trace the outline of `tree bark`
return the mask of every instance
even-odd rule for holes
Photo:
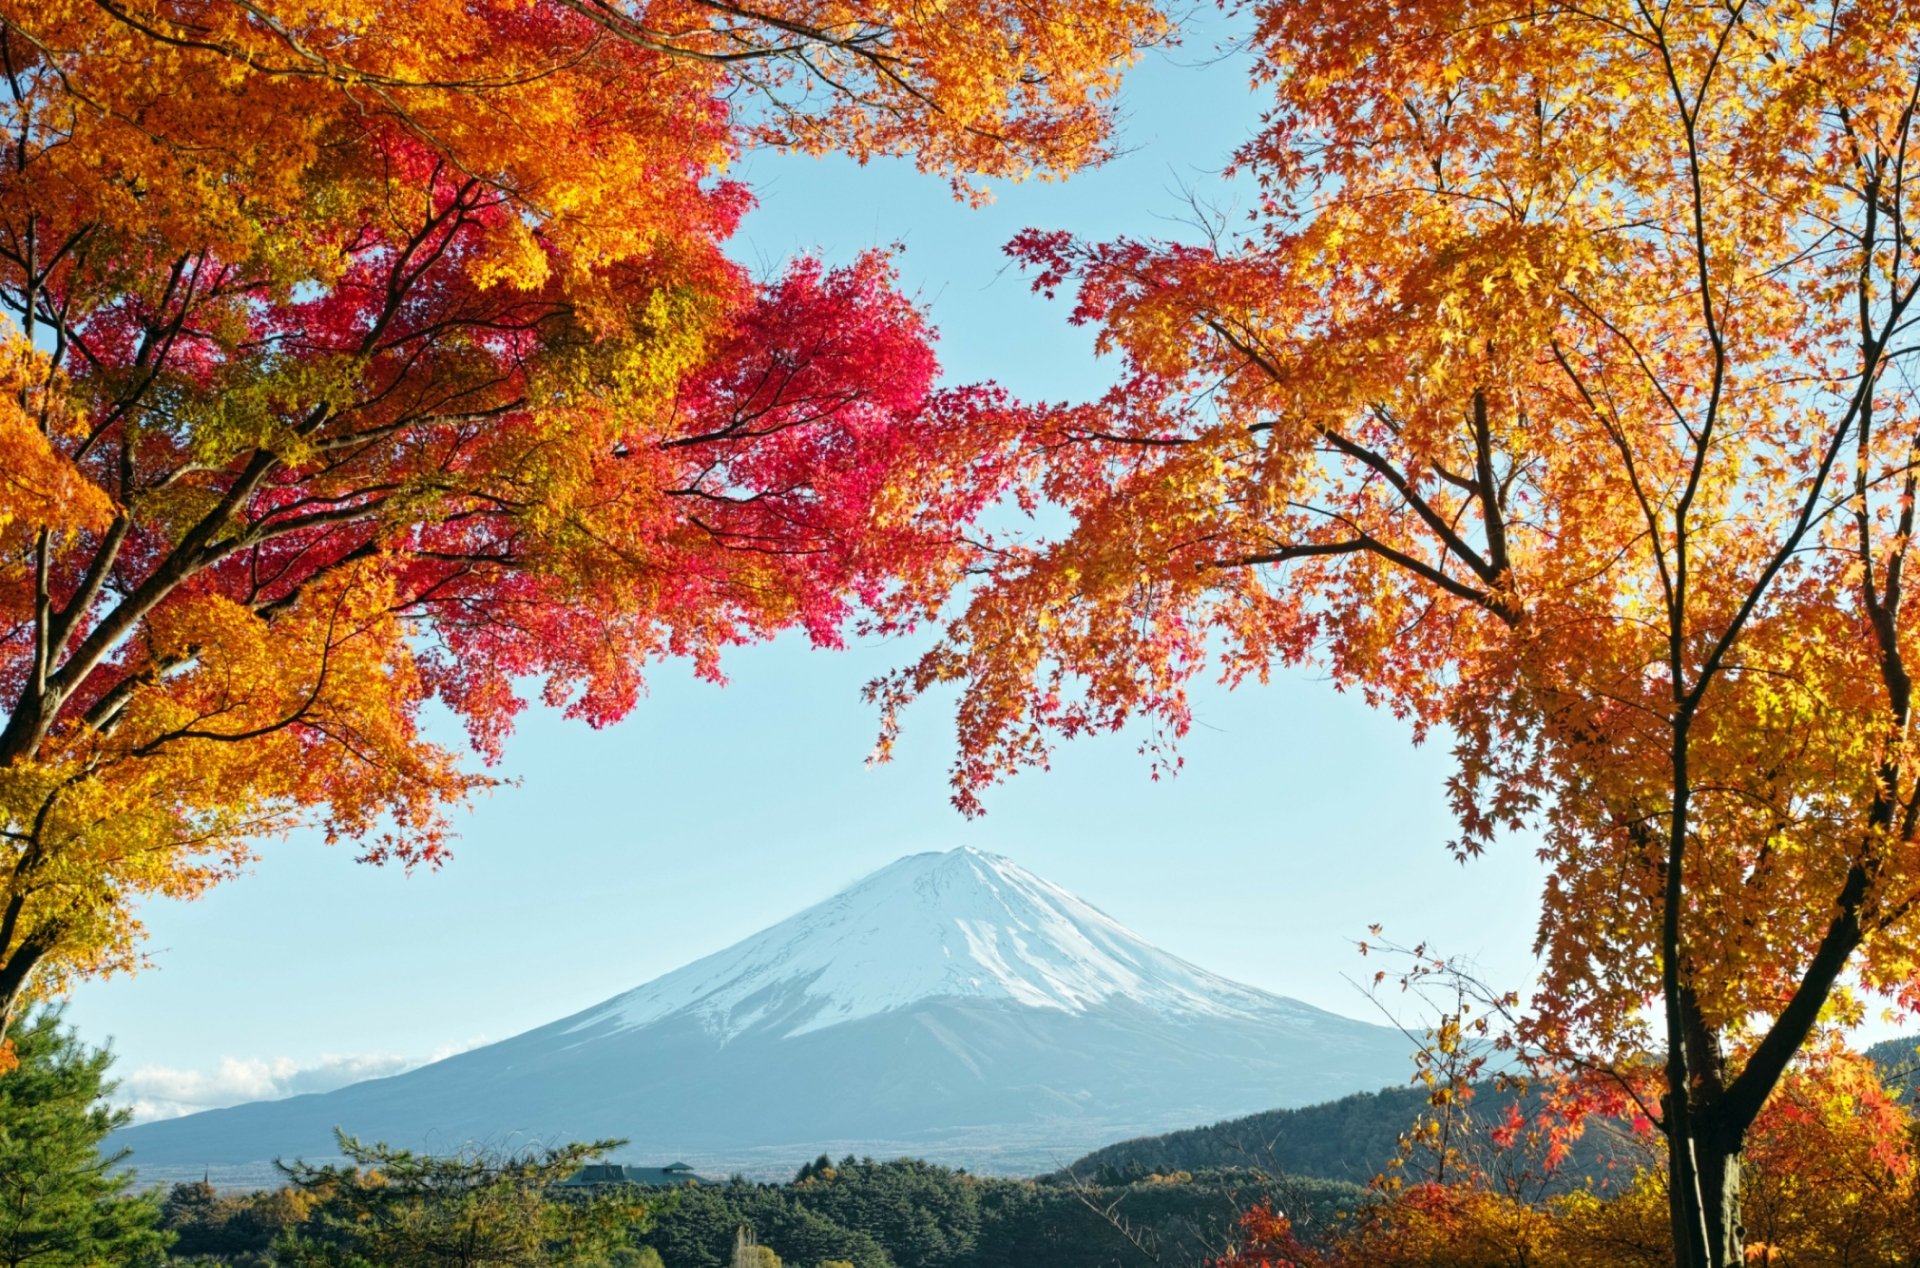
[[[1677,1067],[1670,1061],[1664,1115],[1669,1146],[1670,1209],[1677,1268],[1744,1268],[1744,1238],[1740,1202],[1740,1157],[1747,1131],[1814,1027],[1818,1013],[1863,935],[1859,912],[1871,882],[1866,865],[1854,863],[1837,898],[1838,913],[1829,926],[1796,991],[1735,1078],[1728,1081],[1717,1039],[1684,986],[1677,994],[1680,1032],[1668,1036],[1683,1058]],[[1890,820],[1890,806],[1876,805],[1876,824]]]
[[[16,948],[0,947],[0,994],[0,1041],[4,1040],[18,1016],[28,983],[43,954],[38,946],[29,941]]]
[[[1741,1200],[1741,1157],[1743,1140],[1725,1140],[1720,1132],[1703,1133],[1705,1148],[1698,1153],[1700,1186],[1705,1208],[1703,1222],[1709,1235],[1708,1262],[1715,1268],[1739,1268],[1746,1263]]]
[[[1689,1121],[1677,1115],[1670,1117],[1669,1144],[1676,1162],[1683,1152],[1691,1165],[1671,1168],[1669,1174],[1691,1173],[1694,1184],[1670,1183],[1670,1212],[1672,1217],[1676,1265],[1680,1268],[1743,1268],[1746,1261],[1741,1202],[1741,1158],[1744,1136],[1715,1127],[1711,1115],[1696,1115]]]
[[[1703,1060],[1705,1044],[1694,1043],[1688,1056],[1693,1076],[1681,1092],[1670,1088],[1662,1103],[1669,1151],[1669,1206],[1676,1268],[1743,1268],[1746,1262],[1741,1200],[1741,1165],[1746,1123],[1733,1120],[1716,1063]]]

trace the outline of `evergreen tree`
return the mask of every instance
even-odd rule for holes
[[[477,1268],[481,1265],[599,1268],[628,1250],[629,1233],[646,1228],[649,1202],[635,1193],[613,1191],[585,1196],[557,1193],[552,1186],[624,1142],[606,1141],[507,1154],[473,1152],[447,1157],[420,1155],[381,1144],[365,1144],[341,1132],[338,1144],[351,1165],[322,1167],[300,1162],[281,1165],[293,1189],[318,1199],[303,1227],[283,1237],[275,1248],[278,1262],[297,1268]]]
[[[206,1180],[175,1183],[161,1203],[162,1225],[174,1238],[171,1263],[207,1261],[242,1268],[267,1268],[272,1263],[269,1252],[275,1241],[296,1231],[310,1215],[317,1200],[311,1193],[285,1187],[268,1191],[220,1194]]]
[[[104,1103],[115,1085],[104,1078],[113,1056],[104,1049],[90,1049],[60,1023],[59,1011],[44,1010],[26,1018],[9,1032],[18,1066],[0,1076],[0,1268],[124,1268],[163,1263],[170,1237],[157,1228],[161,1210],[152,1196],[127,1196],[131,1174],[118,1168],[127,1151],[104,1155],[99,1148],[107,1134],[130,1121],[130,1114]]]

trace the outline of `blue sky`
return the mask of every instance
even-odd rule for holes
[[[907,646],[875,642],[830,655],[794,639],[742,651],[727,661],[731,684],[719,689],[666,665],[634,717],[601,733],[535,711],[508,749],[505,773],[520,780],[474,806],[451,864],[434,875],[378,871],[307,838],[265,844],[258,869],[198,902],[149,907],[153,970],[79,988],[68,1014],[90,1040],[113,1038],[129,1095],[153,1109],[193,1107],[319,1087],[515,1033],[599,1001],[751,933],[905,853],[968,844],[1006,855],[1088,899],[1157,943],[1216,972],[1357,1016],[1370,1007],[1348,980],[1371,971],[1352,949],[1369,924],[1475,958],[1500,983],[1525,988],[1540,876],[1527,842],[1511,840],[1464,868],[1446,854],[1445,749],[1413,749],[1400,726],[1304,673],[1261,688],[1203,694],[1183,774],[1155,784],[1130,735],[1081,742],[989,797],[986,818],[964,822],[945,800],[953,738],[945,700],[920,705],[891,766],[865,767],[876,729],[860,685],[908,658]],[[770,272],[794,254],[815,249],[835,260],[900,241],[903,280],[933,311],[950,380],[996,379],[1027,398],[1072,398],[1099,391],[1111,369],[1092,358],[1091,339],[1008,268],[999,247],[1021,227],[1066,227],[1088,235],[1185,236],[1189,192],[1231,209],[1235,191],[1217,175],[1233,147],[1255,128],[1260,101],[1246,89],[1246,64],[1204,32],[1144,63],[1125,90],[1124,156],[1071,181],[1001,188],[993,206],[970,210],[909,166],[754,155],[742,172],[762,200],[735,246],[739,259]]]

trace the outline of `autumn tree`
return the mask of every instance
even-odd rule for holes
[[[771,1248],[761,1245],[752,1230],[743,1226],[737,1229],[731,1260],[732,1268],[780,1268],[781,1262],[778,1256]]]
[[[221,1194],[204,1176],[201,1180],[176,1182],[169,1188],[161,1204],[162,1227],[175,1238],[171,1251],[174,1260],[193,1262],[203,1259],[242,1268],[259,1268],[270,1262],[269,1251],[276,1240],[293,1232],[312,1215],[316,1198],[310,1193],[290,1187]]]
[[[379,859],[432,864],[445,851],[447,811],[487,779],[420,727],[429,701],[453,711],[483,759],[496,759],[530,681],[548,703],[599,726],[632,708],[649,660],[684,656],[710,677],[725,646],[791,628],[831,645],[856,611],[882,627],[923,611],[953,580],[979,496],[946,479],[966,420],[990,395],[934,395],[931,335],[879,257],[757,281],[721,252],[751,197],[725,170],[748,147],[903,156],[955,180],[1063,173],[1104,156],[1117,73],[1164,25],[1145,0],[1075,0],[1046,7],[982,0],[938,11],[782,0],[508,0],[293,4],[208,0],[0,0],[0,571],[0,1033],[22,1004],[82,974],[137,963],[139,898],[191,895],[244,863],[260,837],[311,824]]]
[[[1555,1204],[1556,1244],[1555,1268],[1662,1268],[1674,1261],[1669,1196],[1664,1170],[1651,1167],[1634,1176],[1631,1183],[1605,1196],[1584,1189],[1561,1197]]]
[[[1209,1268],[1327,1268],[1327,1257],[1308,1248],[1299,1239],[1289,1218],[1270,1204],[1260,1203],[1247,1210],[1239,1220],[1237,1241],[1225,1254],[1209,1262]]]
[[[1741,1263],[1740,1161],[1754,1118],[1821,1022],[1853,1015],[1852,983],[1920,1003],[1920,773],[1911,740],[1913,616],[1906,598],[1920,454],[1913,387],[1919,27],[1904,6],[1861,0],[1712,4],[1292,0],[1247,5],[1267,123],[1236,157],[1258,200],[1245,235],[1095,243],[1035,230],[1011,248],[1123,364],[1118,386],[1101,401],[1046,410],[1026,428],[1021,493],[1065,508],[1071,528],[1007,544],[939,647],[876,688],[890,736],[905,702],[941,683],[960,683],[959,803],[1066,737],[1142,721],[1170,742],[1188,727],[1190,680],[1208,666],[1235,684],[1303,663],[1453,747],[1459,854],[1478,854],[1501,829],[1536,828],[1548,868],[1531,1039],[1605,1074],[1656,1054],[1662,1089],[1643,1109],[1666,1136],[1677,1262],[1718,1267]]]
[[[1917,1182],[1913,1118],[1890,1093],[1870,1059],[1837,1045],[1827,1045],[1788,1073],[1753,1127],[1744,1196],[1746,1222],[1752,1241],[1777,1250],[1759,1262],[1804,1265],[1898,1264],[1909,1260],[1920,1241],[1920,1186]]]

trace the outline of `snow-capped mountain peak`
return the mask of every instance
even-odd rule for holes
[[[1291,1002],[1220,978],[1161,950],[1076,896],[999,856],[967,847],[904,857],[828,899],[729,948],[659,978],[584,1014],[572,1029],[640,1027],[684,1014],[726,1038],[761,1028],[783,1036],[803,1034],[935,998],[976,998],[1073,1013],[1120,998],[1165,1014],[1240,1016],[1287,1007]]]
[[[629,1138],[632,1160],[684,1159],[719,1174],[744,1165],[791,1174],[793,1159],[833,1151],[924,1158],[990,1171],[1029,1173],[1106,1142],[1405,1081],[1407,1048],[1400,1033],[1229,982],[1156,948],[1095,908],[1003,858],[965,849],[906,858],[739,944],[577,1014],[391,1078],[370,1080],[328,1093],[239,1106],[127,1129],[122,1136],[141,1166],[177,1165],[200,1177],[209,1165],[328,1153],[338,1126],[366,1138],[439,1151],[460,1140]]]

